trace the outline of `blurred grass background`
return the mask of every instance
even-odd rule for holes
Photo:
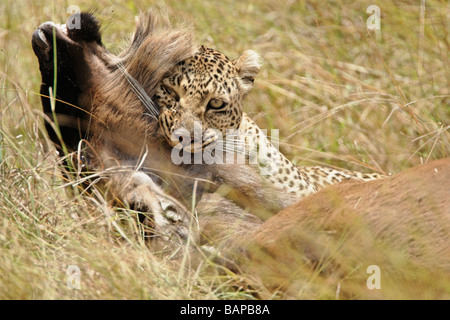
[[[45,299],[99,298],[170,299],[208,299],[251,298],[255,292],[264,297],[274,297],[260,283],[219,268],[206,258],[196,270],[186,270],[150,253],[139,240],[123,241],[112,224],[114,220],[128,215],[113,212],[100,202],[69,194],[65,190],[54,188],[64,182],[56,167],[54,154],[43,130],[39,93],[40,77],[37,60],[30,45],[32,31],[44,21],[65,22],[69,15],[66,8],[74,4],[85,10],[94,10],[102,24],[104,43],[111,52],[118,53],[134,30],[134,17],[140,11],[154,6],[166,10],[174,20],[184,20],[194,25],[198,43],[215,48],[236,59],[246,48],[256,50],[264,60],[264,66],[246,103],[246,111],[263,128],[279,130],[280,149],[299,166],[321,164],[368,172],[395,173],[429,160],[450,156],[449,51],[449,6],[447,1],[301,1],[182,1],[60,1],[4,0],[0,7],[0,298]],[[335,298],[336,282],[317,280],[315,292],[302,290],[299,298]],[[78,265],[82,271],[81,290],[69,290],[66,285],[67,265]],[[367,30],[367,6],[377,4],[381,11],[381,29],[379,33]],[[415,297],[404,292],[397,297]],[[367,289],[361,285],[361,296]],[[309,283],[316,279],[314,273]]]

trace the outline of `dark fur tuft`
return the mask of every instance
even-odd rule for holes
[[[68,29],[68,35],[71,39],[75,41],[96,42],[101,45],[100,23],[91,13],[82,13],[73,15],[67,20],[66,25]],[[79,18],[80,28],[77,28],[75,24]]]

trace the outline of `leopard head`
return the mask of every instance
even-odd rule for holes
[[[156,91],[154,98],[160,109],[159,123],[164,136],[172,146],[180,146],[190,152],[196,152],[204,149],[214,144],[219,138],[221,134],[225,135],[228,130],[239,130],[243,112],[242,104],[243,100],[253,87],[253,82],[260,69],[260,58],[253,50],[247,50],[238,59],[230,60],[222,53],[216,50],[200,46],[197,52],[191,57],[178,63],[161,82]]]

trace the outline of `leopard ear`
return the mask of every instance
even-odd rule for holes
[[[261,58],[255,51],[251,50],[246,50],[241,56],[233,61],[233,63],[237,70],[239,75],[246,85],[252,86],[253,82],[255,78],[258,74],[261,66]]]

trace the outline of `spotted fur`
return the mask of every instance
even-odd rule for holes
[[[249,165],[253,163],[258,166],[260,172],[271,185],[278,189],[295,195],[299,198],[315,192],[325,186],[350,179],[363,180],[372,180],[380,177],[380,174],[366,174],[317,166],[311,167],[296,167],[272,144],[258,126],[243,111],[243,100],[252,88],[254,79],[258,74],[260,67],[259,57],[254,51],[248,50],[235,60],[230,60],[222,53],[216,50],[200,46],[198,50],[192,57],[180,62],[163,80],[157,90],[155,99],[161,109],[159,121],[164,135],[171,145],[175,146],[180,144],[192,152],[203,150],[219,140],[218,132],[226,136],[227,130],[233,129],[238,132],[233,138],[244,142],[243,152]],[[197,121],[202,123],[201,142],[193,139],[197,130],[194,124]]]

